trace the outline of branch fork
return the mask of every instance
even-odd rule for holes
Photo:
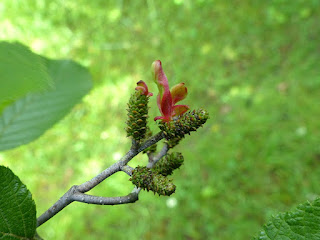
[[[127,165],[131,159],[144,150],[154,144],[158,142],[164,138],[163,132],[159,132],[159,133],[151,137],[142,144],[140,145],[138,141],[133,140],[131,148],[121,159],[90,180],[82,184],[73,186],[54,204],[45,212],[37,219],[37,228],[62,210],[63,209],[70,204],[75,201],[89,204],[102,205],[117,205],[122,204],[133,203],[137,201],[140,190],[140,188],[135,187],[128,195],[116,197],[108,197],[96,196],[90,195],[85,193],[89,191],[95,187],[103,181],[112,175],[117,172],[122,171],[131,176],[132,174],[133,168]],[[169,149],[166,143],[157,156],[149,158],[149,163],[147,167],[151,168],[167,153]]]

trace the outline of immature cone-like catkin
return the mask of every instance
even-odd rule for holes
[[[149,96],[147,96],[143,94],[142,95],[140,91],[134,91],[136,92],[131,95],[128,105],[128,118],[126,123],[127,125],[126,129],[127,133],[127,137],[132,136],[135,140],[139,141],[145,138],[146,131],[146,127],[148,115],[148,106]]]
[[[180,168],[184,161],[184,159],[181,153],[179,152],[172,152],[174,153],[169,153],[165,155],[165,157],[158,161],[154,168],[152,170],[164,176],[167,176],[172,174],[174,170]]]
[[[172,182],[172,180],[170,180],[164,176],[155,172],[150,169],[146,167],[137,166],[134,170],[131,178],[130,179],[134,185],[145,190],[150,191],[150,190],[160,195],[169,196],[173,193],[175,192],[176,187]]]
[[[207,111],[203,109],[198,109],[200,110],[195,110],[184,113],[183,115],[172,121],[168,122],[160,122],[159,124],[159,128],[164,132],[165,136],[165,137],[168,141],[169,145],[169,147],[173,147],[178,144],[178,143],[185,135],[186,134],[190,134],[190,132],[195,131],[205,123],[209,117],[209,115]]]

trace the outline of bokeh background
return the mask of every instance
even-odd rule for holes
[[[91,0],[1,0],[0,5],[0,38],[4,40],[15,40],[24,43],[37,53],[56,59],[66,58],[75,60],[88,67],[93,77],[95,87],[71,113],[40,138],[32,143],[0,154],[0,164],[9,166],[32,191],[39,215],[55,202],[71,186],[88,180],[119,159],[129,149],[130,143],[125,134],[126,104],[137,82],[142,79],[148,83],[151,92],[157,93],[156,85],[152,83],[150,66],[154,60],[161,59],[171,86],[184,81],[190,93],[184,103],[194,108],[205,107],[212,116],[202,129],[183,140],[177,149],[185,155],[185,165],[173,175],[177,190],[171,197],[159,197],[147,192],[142,192],[139,201],[134,204],[119,206],[97,206],[74,203],[38,229],[39,234],[47,239],[248,239],[257,233],[268,218],[280,211],[288,211],[299,203],[316,198],[320,192],[320,120],[320,0],[275,0],[265,1],[185,0],[163,1],[149,0],[137,1],[121,0],[115,1]],[[107,196],[126,195],[133,187],[124,173],[117,173],[89,193]],[[151,102],[150,119],[152,127],[156,132],[156,126],[151,119],[158,114],[154,97]],[[131,165],[146,164],[146,157],[140,156]]]

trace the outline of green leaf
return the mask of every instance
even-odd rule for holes
[[[253,239],[257,240],[313,240],[320,239],[320,197],[313,202],[308,202],[300,205],[294,210],[290,212],[285,213],[281,213],[274,217],[265,225],[263,229],[260,233],[258,237]]]
[[[50,60],[46,59],[45,62],[49,73],[54,82],[55,88],[43,93],[36,93],[30,94],[16,101],[4,109],[0,118],[0,150],[10,149],[29,142],[36,139],[68,113],[74,105],[80,101],[82,97],[88,93],[92,86],[91,78],[90,75],[86,69],[73,61],[65,60]]]
[[[8,168],[0,165],[0,234],[0,240],[23,239],[33,239],[36,231],[36,207],[30,192],[26,187],[14,173]]]
[[[0,105],[5,101],[13,100],[23,96],[30,92],[37,92],[45,90],[49,88],[53,84],[46,68],[44,59],[30,51],[27,47],[18,43],[0,42],[0,81],[1,85],[0,92]]]

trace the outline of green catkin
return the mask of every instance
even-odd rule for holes
[[[127,137],[131,137],[136,140],[139,141],[145,138],[147,121],[148,115],[148,106],[149,96],[142,95],[140,91],[134,91],[136,92],[131,95],[128,105],[128,110],[127,108],[128,114],[127,113],[128,118],[126,122],[127,126],[126,128],[127,136]]]
[[[205,123],[209,117],[209,115],[207,111],[203,109],[189,111],[180,116],[172,121],[165,123],[167,122],[161,122],[159,123],[159,127],[164,133],[170,148],[176,146],[179,142],[186,134],[190,134],[190,132],[195,131]]]
[[[175,192],[176,186],[171,182],[173,181],[160,174],[146,167],[137,166],[134,170],[130,179],[131,182],[136,186],[145,190],[149,191],[153,191],[154,193],[158,193],[159,195],[168,196]]]
[[[179,152],[172,152],[174,153],[169,153],[165,155],[162,159],[158,161],[154,168],[152,170],[164,176],[167,176],[172,174],[174,170],[180,168],[184,161],[184,159],[181,153]]]

